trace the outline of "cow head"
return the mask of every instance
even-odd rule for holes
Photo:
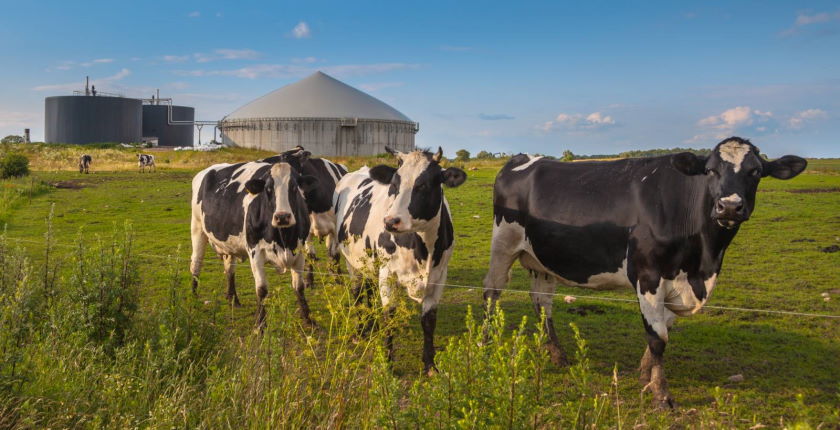
[[[675,154],[672,158],[672,165],[679,171],[690,176],[704,175],[707,191],[707,195],[711,197],[711,218],[721,227],[730,229],[749,219],[755,204],[755,196],[759,182],[762,177],[771,176],[778,179],[790,179],[802,172],[807,165],[807,161],[797,156],[787,155],[773,161],[767,161],[760,156],[759,149],[747,140],[737,137],[731,137],[720,142],[707,157],[686,153]]]
[[[389,186],[390,203],[383,220],[386,230],[392,233],[414,232],[422,229],[425,224],[438,215],[443,199],[442,185],[457,187],[466,180],[466,174],[463,170],[451,167],[444,169],[439,164],[442,158],[442,148],[434,154],[428,151],[417,150],[405,154],[386,147],[387,151],[398,159],[398,168],[385,165],[374,166],[369,172],[372,179]]]
[[[267,175],[257,178],[252,178],[244,184],[249,193],[256,195],[264,194],[272,214],[271,225],[276,228],[284,228],[296,225],[294,206],[305,204],[302,194],[316,187],[318,182],[315,177],[301,175],[286,161],[273,164]]]

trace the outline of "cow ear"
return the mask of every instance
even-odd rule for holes
[[[466,173],[462,170],[458,168],[451,167],[446,169],[441,172],[444,184],[449,187],[457,187],[464,183],[467,177]]]
[[[374,167],[369,170],[369,174],[371,178],[383,184],[390,184],[391,180],[397,169],[390,166],[384,165],[379,165]]]
[[[803,172],[807,165],[807,161],[800,157],[791,155],[787,155],[771,162],[766,162],[763,167],[763,172],[762,176],[771,176],[775,178],[784,180],[792,178]]]
[[[707,159],[705,158],[689,152],[684,152],[673,155],[671,159],[671,163],[674,168],[684,174],[690,176],[704,174],[705,172],[705,166]]]
[[[251,179],[245,183],[245,187],[248,192],[252,194],[259,194],[264,190],[265,186],[265,181],[261,179]]]
[[[301,190],[305,193],[309,192],[317,188],[318,184],[318,179],[314,176],[309,175],[305,175],[298,178],[297,182]]]
[[[384,148],[386,152],[392,155],[395,155],[395,157],[398,153],[399,152],[390,147],[386,145]]]

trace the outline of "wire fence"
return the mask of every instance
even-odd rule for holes
[[[734,306],[704,304],[701,308],[724,311],[766,314],[817,318],[840,319],[840,315],[803,312],[769,309],[750,308]],[[509,288],[495,288],[490,290],[504,292],[535,295],[571,297],[577,300],[586,300],[637,304],[639,299],[631,299],[615,297],[560,293],[556,292],[546,292],[532,291]],[[159,255],[140,253],[132,253],[133,256],[170,261],[174,259],[189,261],[190,257],[166,255]],[[431,285],[472,290],[484,290],[484,286],[428,282],[427,285]],[[349,274],[303,270],[299,272],[322,276],[338,276],[350,278],[354,276]],[[7,238],[7,240],[46,246],[46,242],[15,238]],[[63,244],[52,241],[49,246],[63,248],[78,249],[78,245]],[[206,255],[202,262],[202,266],[210,265],[224,266],[222,261],[207,260]],[[684,306],[684,303],[664,302],[663,305],[671,305]]]

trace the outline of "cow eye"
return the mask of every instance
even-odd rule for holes
[[[756,177],[760,177],[761,173],[760,169],[756,168],[757,169],[753,169],[750,173],[751,176]]]
[[[717,174],[717,172],[712,169],[707,168],[705,171],[706,176],[707,175],[711,175],[713,176]]]

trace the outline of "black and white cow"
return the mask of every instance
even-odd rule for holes
[[[757,187],[762,176],[788,180],[803,171],[807,163],[803,158],[788,155],[772,162],[762,159],[757,148],[745,139],[733,137],[720,142],[708,157],[685,153],[668,156],[603,162],[563,163],[520,154],[512,158],[498,174],[494,189],[494,222],[490,266],[484,281],[485,297],[492,305],[508,281],[511,266],[517,259],[532,275],[532,300],[538,313],[545,311],[550,353],[555,361],[565,361],[551,319],[552,296],[557,283],[592,288],[631,287],[636,291],[647,336],[647,348],[641,361],[641,381],[653,394],[660,407],[673,407],[663,370],[663,352],[669,339],[668,330],[676,317],[696,313],[708,300],[720,272],[724,253],[743,222],[749,218],[754,208]]]
[[[146,167],[148,167],[150,171],[154,171],[156,166],[155,165],[155,159],[153,155],[149,154],[138,154],[138,166],[141,173],[144,172]]]
[[[304,194],[310,211],[311,234],[305,246],[311,261],[316,259],[316,254],[313,239],[318,238],[324,241],[330,257],[337,263],[340,258],[336,236],[337,232],[335,211],[333,209],[333,196],[337,182],[348,172],[347,167],[323,158],[311,158],[311,153],[299,146],[276,156],[267,158],[260,161],[273,163],[283,158],[296,160],[296,163],[290,161],[293,167],[299,171],[302,175],[315,177],[318,181],[318,186]],[[308,268],[307,281],[308,286],[312,286],[314,267],[310,264]]]
[[[454,233],[448,205],[441,186],[457,187],[465,181],[467,175],[458,168],[441,168],[442,149],[435,154],[426,151],[398,152],[386,147],[387,151],[397,157],[399,168],[381,165],[347,174],[338,183],[335,190],[335,207],[338,225],[339,248],[346,260],[349,273],[360,283],[364,272],[378,277],[379,295],[387,316],[393,308],[392,290],[399,285],[405,288],[412,299],[422,304],[421,323],[424,334],[423,360],[425,371],[430,371],[434,364],[433,338],[436,322],[437,308],[447,276],[448,262],[453,249]],[[392,335],[388,334],[386,343],[390,357],[393,349]]]
[[[88,174],[89,172],[89,168],[92,162],[92,158],[89,154],[85,154],[79,157],[79,173],[83,173]]]
[[[303,272],[305,261],[303,248],[310,231],[309,211],[303,195],[318,185],[316,178],[299,174],[288,162],[281,161],[276,163],[253,162],[232,164],[217,164],[198,173],[192,181],[192,208],[191,229],[192,243],[191,272],[195,291],[202,264],[205,248],[208,243],[222,257],[228,282],[228,299],[235,301],[234,272],[236,258],[249,259],[255,282],[258,301],[257,324],[262,327],[265,314],[263,300],[269,293],[263,264],[270,261],[281,274],[289,268],[303,320],[310,325],[309,309],[304,294]]]

